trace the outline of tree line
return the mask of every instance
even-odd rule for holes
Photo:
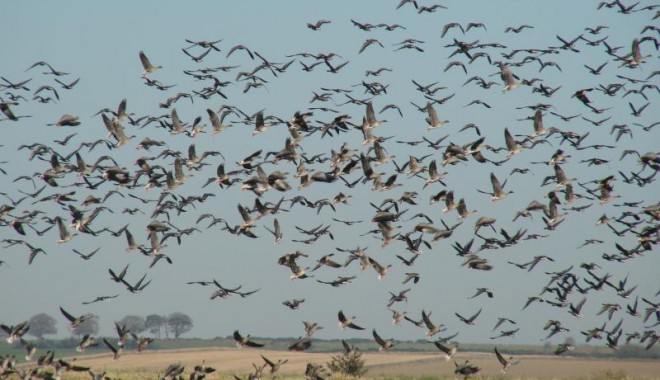
[[[119,326],[123,326],[134,334],[139,334],[145,332],[152,334],[154,338],[159,339],[179,338],[183,334],[190,331],[193,327],[193,321],[187,314],[180,312],[174,312],[168,315],[151,314],[144,317],[136,315],[126,315],[122,319],[115,321]],[[54,335],[58,333],[57,322],[54,317],[46,313],[40,313],[31,317],[28,321],[29,330],[26,333],[42,341],[46,335]],[[86,320],[75,329],[72,333],[77,336],[92,335],[98,335],[100,328],[100,319],[97,314]],[[5,333],[1,329],[0,334]]]

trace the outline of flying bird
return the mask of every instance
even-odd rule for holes
[[[307,27],[315,31],[319,30],[323,25],[331,23],[331,21],[330,20],[322,19],[312,23],[307,23]]]
[[[376,331],[377,330],[373,329],[372,334],[375,340],[379,347],[379,352],[383,352],[388,350],[394,346],[395,344],[393,340],[394,339],[385,339],[380,336]]]
[[[356,318],[354,317],[349,318],[345,316],[342,310],[341,309],[338,313],[339,326],[340,330],[343,330],[347,328],[350,328],[358,330],[364,330],[365,328],[359,326],[354,324],[353,321]]]
[[[510,356],[508,359],[503,356],[497,349],[495,346],[494,350],[496,357],[502,366],[501,371],[503,374],[507,372],[510,367],[514,365],[519,363],[519,361],[513,361],[513,356]]]
[[[520,83],[515,80],[516,79],[514,75],[508,67],[504,63],[500,62],[499,64],[500,72],[500,76],[505,85],[502,91],[504,93],[510,91],[519,87]]]
[[[248,335],[244,336],[239,333],[239,330],[235,330],[233,333],[233,338],[237,347],[242,348],[246,346],[256,348],[265,346],[262,344],[255,342],[250,339],[250,335]]]
[[[152,65],[149,59],[143,51],[139,51],[139,57],[144,70],[142,74],[142,77],[146,77],[148,74],[152,73],[158,69],[162,68],[162,66],[156,66]]]
[[[87,320],[93,318],[93,314],[86,314],[78,316],[77,317],[71,314],[65,310],[61,307],[60,308],[61,313],[66,317],[66,318],[69,322],[69,326],[68,327],[70,331],[74,331],[83,323]]]

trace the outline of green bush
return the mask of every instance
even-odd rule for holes
[[[328,368],[332,371],[333,374],[340,374],[354,376],[364,376],[367,372],[364,361],[362,358],[362,353],[356,350],[352,350],[349,352],[333,356],[330,362],[327,363]]]

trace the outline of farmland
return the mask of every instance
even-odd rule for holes
[[[336,352],[293,352],[277,350],[222,348],[199,348],[172,350],[153,350],[140,353],[126,352],[118,361],[113,361],[110,354],[91,354],[77,357],[74,361],[76,365],[90,367],[96,372],[106,372],[106,377],[127,379],[151,379],[160,377],[171,363],[181,363],[189,371],[196,365],[203,363],[218,370],[206,378],[215,379],[233,378],[232,375],[243,377],[254,370],[253,364],[262,365],[261,354],[272,360],[288,360],[278,373],[278,378],[302,378],[307,363],[326,364]],[[515,357],[520,363],[512,367],[506,375],[501,374],[499,365],[493,353],[479,352],[466,352],[455,355],[456,362],[461,363],[467,360],[481,367],[480,378],[567,379],[630,378],[649,379],[660,379],[660,362],[656,360],[598,358],[540,355],[520,355]],[[368,369],[368,378],[378,379],[453,378],[454,363],[446,361],[434,352],[400,352],[394,351],[385,353],[371,352],[363,352],[363,358]],[[82,375],[68,375],[64,378],[90,378],[86,373]]]

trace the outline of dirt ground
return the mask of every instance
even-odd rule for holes
[[[135,370],[147,370],[162,373],[169,364],[180,363],[190,369],[204,361],[206,365],[213,367],[220,373],[245,374],[253,370],[253,364],[263,365],[262,354],[272,361],[289,360],[281,369],[281,374],[291,374],[302,375],[307,362],[327,363],[334,353],[308,353],[251,349],[217,348],[219,349],[194,349],[175,351],[146,351],[141,353],[127,352],[116,362],[108,355],[87,356],[78,358],[75,363],[79,365],[90,366],[96,371]],[[608,371],[640,378],[660,378],[660,361],[586,359],[549,356],[520,356],[513,359],[521,362],[509,369],[508,377],[561,378],[588,379],[603,375]],[[362,355],[369,369],[368,375],[445,376],[453,376],[454,362],[447,362],[437,354],[389,352],[385,353],[366,352]],[[493,353],[460,353],[454,358],[459,364],[467,360],[481,368],[480,374],[484,376],[501,376],[500,367]]]
[[[516,356],[513,361],[520,361],[508,370],[507,377],[559,378],[585,379],[602,377],[605,373],[624,374],[638,378],[660,378],[660,362],[656,361],[587,359],[567,357],[542,356]],[[390,365],[377,365],[370,368],[369,375],[395,375],[408,374],[453,376],[454,364],[441,358],[432,358],[424,360]],[[456,355],[456,360],[459,364],[467,360],[481,368],[480,374],[487,376],[501,376],[501,367],[494,354],[480,353],[466,353]]]

